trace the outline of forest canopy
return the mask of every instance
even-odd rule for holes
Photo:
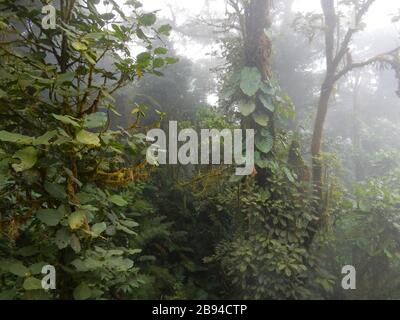
[[[361,0],[140,0],[0,0],[0,300],[136,300],[237,299],[254,300],[277,299],[400,299],[400,7],[395,1]]]

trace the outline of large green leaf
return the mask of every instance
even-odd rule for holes
[[[50,140],[56,137],[57,135],[57,131],[54,130],[52,131],[47,132],[41,136],[37,138],[33,141],[33,145],[37,146],[38,145],[48,145],[50,144]]]
[[[110,196],[108,200],[114,204],[118,206],[123,207],[128,205],[128,203],[122,196],[118,195],[112,195],[114,196]]]
[[[24,266],[24,264],[20,261],[11,261],[7,264],[7,268],[9,272],[20,277],[24,277],[28,275],[30,271],[29,270],[28,268]]]
[[[262,77],[258,69],[254,67],[252,68],[246,67],[242,70],[241,74],[240,87],[244,94],[248,96],[254,96],[259,89],[262,82]]]
[[[13,158],[21,160],[20,161],[20,163],[14,164],[12,164],[13,169],[17,172],[20,172],[31,169],[36,163],[37,161],[37,152],[35,148],[33,147],[28,147],[23,149],[16,152],[13,156]]]
[[[265,108],[270,111],[273,112],[275,111],[275,107],[272,102],[270,98],[267,96],[261,95],[260,94],[259,99]]]
[[[261,158],[263,157],[261,156],[260,152],[255,152],[255,156],[254,161],[257,166],[257,167],[262,168],[267,168],[268,166],[268,161]]]
[[[55,242],[58,247],[60,250],[65,248],[69,245],[71,236],[69,232],[64,228],[63,229],[59,229],[56,234]]]
[[[164,25],[162,25],[158,30],[159,33],[169,36],[172,29],[172,27],[168,24]]]
[[[94,236],[97,237],[101,235],[107,228],[107,227],[106,223],[102,222],[104,223],[98,223],[94,225],[93,225],[91,229]]]
[[[252,116],[255,122],[261,126],[266,127],[268,125],[269,121],[269,116],[264,112],[255,112],[257,113],[253,113]]]
[[[260,87],[260,88],[262,91],[264,93],[269,96],[274,96],[276,93],[275,89],[269,84],[268,84],[264,82],[263,82]]]
[[[80,51],[84,51],[88,50],[88,49],[87,45],[83,43],[78,41],[75,41],[71,43],[72,46],[75,50]]]
[[[74,234],[73,233],[70,239],[70,244],[71,248],[76,252],[74,253],[79,253],[81,250],[81,244],[79,238]]]
[[[79,122],[78,124],[78,119],[75,118],[67,115],[59,115],[53,114],[53,117],[59,121],[65,124],[71,125],[75,127],[80,127]]]
[[[243,101],[245,100],[241,101],[239,105],[239,109],[240,113],[244,116],[248,116],[252,113],[253,113],[256,108],[255,102],[250,100],[248,101]]]
[[[35,138],[27,136],[19,134],[13,133],[6,131],[2,130],[1,132],[0,130],[0,141],[26,145],[32,144]]]
[[[26,290],[36,290],[43,289],[42,286],[41,280],[37,279],[33,277],[29,277],[27,278],[26,278],[23,284],[23,288]]]
[[[68,221],[70,228],[73,230],[79,229],[84,223],[86,218],[85,212],[81,210],[79,210],[74,212],[69,216]]]
[[[151,26],[155,23],[157,19],[156,15],[152,13],[147,13],[149,14],[143,14],[138,20],[139,24],[146,26]]]
[[[85,284],[81,284],[75,288],[73,292],[74,299],[77,300],[86,300],[90,298],[92,294],[92,290]]]
[[[273,138],[270,134],[266,136],[258,136],[256,139],[255,143],[258,150],[266,154],[270,152],[272,150],[273,144]]]
[[[37,212],[37,218],[48,226],[55,226],[59,224],[65,213],[62,209],[57,210],[53,209],[42,209]]]
[[[53,197],[60,200],[63,200],[67,198],[67,196],[64,185],[57,184],[55,183],[51,183],[47,181],[45,181],[44,186],[45,190]]]
[[[98,128],[103,127],[106,125],[107,121],[107,114],[103,112],[96,112],[98,113],[93,113],[89,115],[85,118],[84,127],[90,129]]]
[[[80,143],[86,145],[99,146],[100,144],[100,140],[98,134],[95,134],[91,132],[84,130],[82,130],[78,132],[76,136],[76,140]]]

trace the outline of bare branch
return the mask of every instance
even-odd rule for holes
[[[338,68],[337,67],[345,55],[348,49],[350,43],[354,34],[359,30],[357,29],[350,28],[347,32],[342,43],[338,52],[333,62],[334,68]],[[362,20],[364,16],[368,11],[372,5],[376,0],[367,0],[361,7],[358,11],[356,15],[356,22],[355,20],[356,25],[359,25]]]
[[[351,64],[347,66],[342,70],[337,73],[334,78],[335,83],[337,81],[351,71],[355,69],[359,69],[377,62],[381,62],[389,64],[393,67],[398,67],[395,61],[388,57],[392,57],[396,54],[400,53],[400,47],[398,47],[388,52],[382,53],[362,62],[354,63]]]

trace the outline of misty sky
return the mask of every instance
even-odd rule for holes
[[[399,45],[398,35],[400,30],[400,26],[393,24],[391,20],[392,16],[398,12],[400,8],[400,4],[398,0],[377,0],[370,10],[365,19],[367,27],[363,32],[372,32],[378,30],[385,30],[385,39],[392,39],[387,42],[388,50],[393,47]],[[204,9],[207,0],[198,0],[194,1],[182,0],[144,0],[143,3],[146,10],[160,10],[159,14],[167,17],[171,17],[171,13],[170,8],[174,8],[178,22],[183,24],[186,19],[199,16]],[[293,11],[308,12],[312,11],[321,13],[320,0],[296,0],[293,7]],[[189,47],[181,48],[177,50],[195,60],[203,58],[210,48],[200,46],[192,43]],[[222,15],[225,11],[225,0],[210,1],[210,10],[214,12],[220,12]],[[376,53],[371,47],[371,52]],[[122,4],[125,0],[119,0]]]

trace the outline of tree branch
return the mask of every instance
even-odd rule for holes
[[[340,71],[334,76],[334,81],[336,82],[337,81],[351,71],[355,69],[362,68],[377,62],[382,62],[387,63],[394,67],[395,64],[396,63],[387,57],[393,57],[396,53],[400,53],[400,46],[388,52],[377,55],[369,59],[362,62],[354,63],[345,67],[344,69]]]
[[[340,47],[340,49],[335,57],[333,63],[335,69],[338,65],[345,55],[348,49],[348,47],[353,36],[358,30],[358,29],[349,28]],[[366,13],[367,13],[371,6],[376,0],[367,0],[362,6],[356,15],[356,25],[357,27]]]

